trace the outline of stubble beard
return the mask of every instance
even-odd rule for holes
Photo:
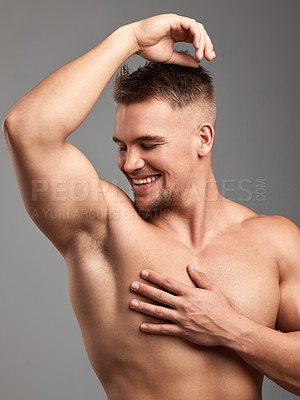
[[[134,206],[137,212],[144,220],[148,221],[152,219],[164,216],[164,210],[170,210],[175,213],[181,197],[179,188],[177,185],[173,188],[166,192],[163,187],[157,197],[150,202],[146,207],[146,209],[139,208],[136,202],[136,198],[134,195]]]

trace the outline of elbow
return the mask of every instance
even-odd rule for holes
[[[12,121],[11,117],[7,116],[3,119],[2,124],[2,131],[4,139],[4,140],[5,141],[7,148],[10,142],[10,133],[12,130]]]
[[[19,123],[18,119],[15,115],[11,114],[7,114],[3,120],[2,123],[2,132],[6,143],[10,142],[14,137],[18,136],[19,128]]]
[[[9,117],[7,116],[6,115],[2,122],[2,132],[5,140],[8,136],[8,133],[10,129],[11,121]]]
[[[32,128],[32,124],[30,121],[23,118],[16,112],[9,112],[5,117],[2,122],[2,131],[5,142],[8,148],[26,144],[34,138],[35,132]]]

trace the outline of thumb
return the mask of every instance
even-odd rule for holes
[[[196,283],[198,287],[204,289],[211,290],[213,289],[213,285],[212,283],[204,273],[198,270],[191,264],[189,264],[187,268],[188,270],[188,272],[192,280]]]
[[[197,60],[192,56],[187,54],[184,54],[174,51],[171,57],[167,63],[170,64],[175,64],[187,67],[191,67],[198,68],[199,64]]]

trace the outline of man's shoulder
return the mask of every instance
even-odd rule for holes
[[[255,230],[262,235],[268,235],[269,239],[279,240],[281,244],[286,241],[289,241],[292,237],[296,238],[300,231],[297,225],[289,219],[283,216],[277,215],[269,215],[253,213],[251,214],[243,220],[243,224],[246,228]]]
[[[133,229],[137,229],[142,226],[151,226],[145,222],[139,214],[134,203],[130,197],[120,188],[114,184],[110,183],[108,187],[109,189],[105,195],[106,199],[107,213],[107,221],[108,225],[111,229],[106,233],[114,235],[118,232],[119,237],[122,233],[128,236],[128,230]]]
[[[257,214],[245,219],[242,224],[245,229],[253,234],[265,249],[269,251],[271,256],[275,258],[282,275],[287,273],[299,263],[300,255],[300,230],[298,226],[288,218],[278,215],[263,215]]]
[[[263,244],[269,243],[279,249],[283,249],[298,244],[299,247],[300,235],[300,229],[296,224],[286,217],[278,215],[271,215],[259,214],[248,208],[239,204],[235,203],[233,207],[236,220],[240,229],[244,230],[251,234],[255,235]]]
[[[135,209],[134,204],[130,197],[120,188],[114,184],[109,182],[106,182],[105,193],[106,203],[107,207],[108,217],[112,215],[119,213],[117,212],[122,212],[125,210],[129,210],[134,211]]]

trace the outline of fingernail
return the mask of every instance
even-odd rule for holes
[[[192,265],[190,265],[193,270],[195,270],[196,269],[194,265],[190,264]]]
[[[215,51],[213,51],[213,52],[213,56],[215,59],[216,55]]]
[[[204,58],[203,57],[203,50],[200,55],[200,59]]]
[[[139,284],[137,282],[133,282],[131,286],[132,289],[139,289]]]
[[[142,329],[146,330],[148,328],[146,324],[141,324],[140,328],[141,326],[141,330]]]
[[[146,277],[148,277],[149,276],[149,272],[145,270],[142,270],[141,272],[141,276]]]
[[[138,307],[139,306],[139,302],[135,300],[132,300],[130,304],[131,304],[132,307]]]

